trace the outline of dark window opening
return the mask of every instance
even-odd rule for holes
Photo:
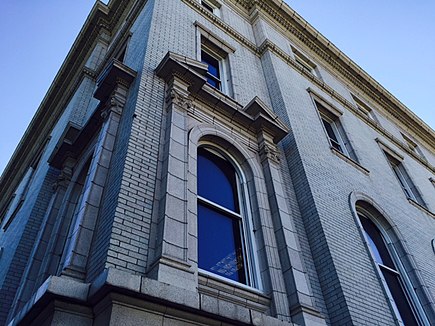
[[[238,177],[234,166],[224,158],[204,148],[199,148],[197,157],[198,207],[198,266],[203,270],[240,283],[249,284],[248,272],[241,210],[239,205],[240,197],[238,186]]]
[[[359,215],[360,220],[362,225],[374,260],[379,267],[385,282],[391,295],[390,299],[392,302],[395,312],[405,325],[419,325],[416,315],[409,299],[409,296],[406,292],[402,278],[390,254],[383,236],[375,224],[369,219]]]
[[[207,82],[212,86],[220,90],[221,90],[221,79],[220,64],[219,60],[204,51],[201,51],[201,61],[206,64],[207,64],[208,68],[207,77]]]

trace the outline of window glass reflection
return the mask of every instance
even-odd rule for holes
[[[245,272],[242,247],[240,239],[240,228],[238,220],[225,215],[209,208],[204,205],[198,204],[198,262],[200,268],[241,283],[246,283]]]

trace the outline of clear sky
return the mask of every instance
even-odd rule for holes
[[[432,98],[435,88],[435,0],[364,0],[287,0],[288,4],[345,53],[434,129],[435,129],[435,102]],[[0,86],[2,99],[0,103],[0,173],[2,172],[60,67],[89,12],[95,0],[50,0],[36,1],[14,0],[0,0]]]

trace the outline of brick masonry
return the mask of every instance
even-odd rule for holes
[[[138,0],[140,10],[132,22],[128,13],[113,31],[101,30],[84,65],[89,71],[77,84],[75,92],[54,129],[29,186],[30,190],[20,210],[6,230],[0,232],[0,246],[6,248],[0,259],[0,324],[6,321],[9,311],[16,313],[23,307],[21,315],[10,315],[9,320],[22,318],[37,298],[29,292],[19,307],[11,307],[19,284],[53,191],[51,187],[60,172],[46,164],[69,121],[84,129],[100,105],[93,95],[98,83],[91,75],[102,71],[115,47],[119,47],[119,30],[130,34],[124,63],[138,74],[129,88],[109,155],[101,154],[98,161],[108,166],[107,179],[97,181],[101,203],[87,239],[87,251],[71,250],[71,256],[80,258],[81,277],[59,270],[59,283],[67,274],[96,289],[109,270],[119,272],[132,282],[140,278],[145,286],[156,287],[158,294],[144,294],[143,289],[131,287],[127,295],[149,299],[161,295],[160,300],[172,300],[162,288],[166,285],[185,293],[196,303],[188,308],[211,314],[222,322],[236,321],[254,324],[267,319],[269,324],[289,322],[308,325],[394,325],[394,317],[361,233],[351,198],[367,198],[381,210],[402,242],[397,247],[429,321],[435,322],[435,257],[430,244],[435,234],[435,189],[429,179],[434,178],[435,152],[415,137],[426,158],[426,163],[417,159],[396,142],[405,127],[375,103],[372,108],[380,123],[374,126],[350,108],[355,105],[352,95],[360,91],[259,7],[248,12],[234,1],[222,2],[217,16],[210,13],[194,0]],[[242,288],[203,275],[197,266],[196,196],[196,147],[204,140],[215,143],[234,157],[247,175],[247,186],[255,236],[256,257],[263,291]],[[195,60],[199,59],[201,33],[230,50],[226,58],[232,100],[204,84],[198,93],[181,82],[165,81],[155,71],[168,51]],[[222,111],[222,107],[240,112],[256,95],[291,130],[275,149],[278,157],[271,160],[262,154],[260,133]],[[332,150],[312,97],[313,92],[343,113],[338,117],[359,161],[355,163]],[[376,139],[380,139],[404,158],[402,162],[427,205],[427,210],[408,202]],[[173,324],[175,316],[159,310],[138,314],[140,304],[132,299],[132,308],[120,308],[119,299],[105,299],[111,307],[112,322],[131,317],[132,324],[143,318]],[[302,50],[316,65],[316,73],[312,76],[293,63],[292,46]],[[176,87],[185,101],[177,104],[169,96]],[[95,300],[99,290],[93,290],[83,300]],[[95,198],[95,192],[82,190],[88,198]],[[79,154],[77,166],[88,158]],[[136,1],[120,1],[128,8]],[[260,46],[266,43],[274,45],[260,51]],[[274,143],[263,134],[268,145],[274,148]]]

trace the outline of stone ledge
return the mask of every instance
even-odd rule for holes
[[[9,324],[11,326],[23,323],[31,323],[39,318],[47,306],[56,303],[62,303],[73,304],[78,307],[89,307],[93,309],[102,304],[111,304],[106,299],[114,298],[121,303],[125,301],[131,308],[138,304],[138,309],[143,305],[164,307],[165,314],[171,311],[170,316],[190,316],[187,320],[206,319],[224,323],[234,323],[242,325],[294,325],[289,322],[283,321],[267,315],[257,310],[217,298],[213,298],[213,304],[216,304],[216,309],[211,309],[204,306],[204,301],[201,305],[199,292],[186,291],[182,288],[167,284],[139,275],[133,274],[113,268],[108,268],[92,283],[86,283],[64,276],[50,276],[38,290],[31,299]],[[161,310],[155,310],[156,314],[161,314]]]

